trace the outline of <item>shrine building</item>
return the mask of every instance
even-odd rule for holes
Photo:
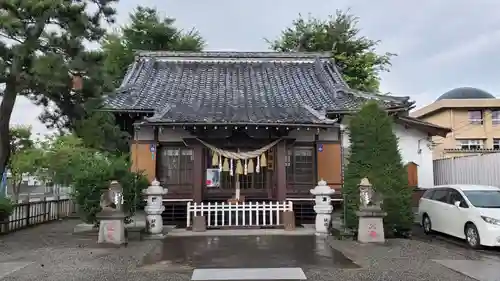
[[[134,63],[129,68],[120,87],[105,102],[105,109],[114,113],[121,127],[132,135],[131,158],[134,171],[144,171],[150,181],[156,178],[169,191],[164,197],[166,222],[186,219],[186,202],[226,202],[232,200],[247,202],[291,201],[298,220],[314,219],[313,203],[310,191],[323,178],[330,187],[338,191],[332,196],[340,201],[345,158],[348,151],[348,131],[344,117],[355,113],[367,100],[375,100],[395,118],[395,134],[400,138],[400,149],[404,161],[412,166],[408,171],[412,186],[429,185],[432,180],[432,157],[431,136],[445,136],[450,130],[407,116],[415,103],[408,98],[359,92],[348,87],[329,54],[306,53],[248,52],[138,52]]]

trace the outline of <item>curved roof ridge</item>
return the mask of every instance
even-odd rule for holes
[[[331,59],[331,53],[319,52],[275,52],[271,51],[259,52],[237,51],[216,51],[194,52],[184,52],[162,51],[136,51],[136,57],[168,58],[188,58],[193,59],[197,58],[202,59],[212,58],[223,59],[250,59],[254,58],[267,59],[308,59],[313,60],[317,58],[326,59]]]

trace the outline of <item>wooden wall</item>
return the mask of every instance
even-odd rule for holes
[[[408,186],[411,187],[418,187],[418,166],[417,164],[413,162],[409,162],[406,166],[408,177]]]
[[[317,142],[317,149],[316,147],[317,155],[316,159],[317,163],[317,176],[318,180],[322,179],[326,181],[328,185],[335,189],[339,189],[342,184],[342,163],[341,146],[339,142]]]
[[[134,171],[142,171],[147,177],[150,183],[154,180],[156,176],[156,152],[153,154],[150,149],[153,143],[143,142],[137,142],[131,144],[131,163],[132,161],[131,170]]]

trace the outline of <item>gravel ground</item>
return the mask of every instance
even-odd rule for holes
[[[6,266],[10,262],[33,262],[23,268],[16,271],[0,280],[35,280],[39,281],[100,280],[129,280],[133,281],[152,280],[182,281],[190,280],[192,268],[179,266],[173,267],[163,264],[145,267],[139,267],[145,255],[162,246],[161,241],[139,241],[133,238],[126,248],[115,249],[98,247],[95,237],[72,236],[72,229],[79,222],[73,219],[41,225],[35,228],[19,231],[0,238],[0,269],[2,264]],[[474,280],[437,264],[431,259],[480,260],[483,256],[479,253],[461,252],[415,240],[392,240],[384,245],[364,245],[351,241],[343,241],[327,238],[326,242],[362,267],[358,269],[345,269],[321,266],[308,266],[303,268],[309,281],[336,280],[383,280],[387,281],[416,280],[448,280],[453,281]]]

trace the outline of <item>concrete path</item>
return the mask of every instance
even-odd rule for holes
[[[480,281],[500,281],[500,263],[496,261],[492,260],[473,261],[467,260],[436,260],[436,262],[446,267]]]

